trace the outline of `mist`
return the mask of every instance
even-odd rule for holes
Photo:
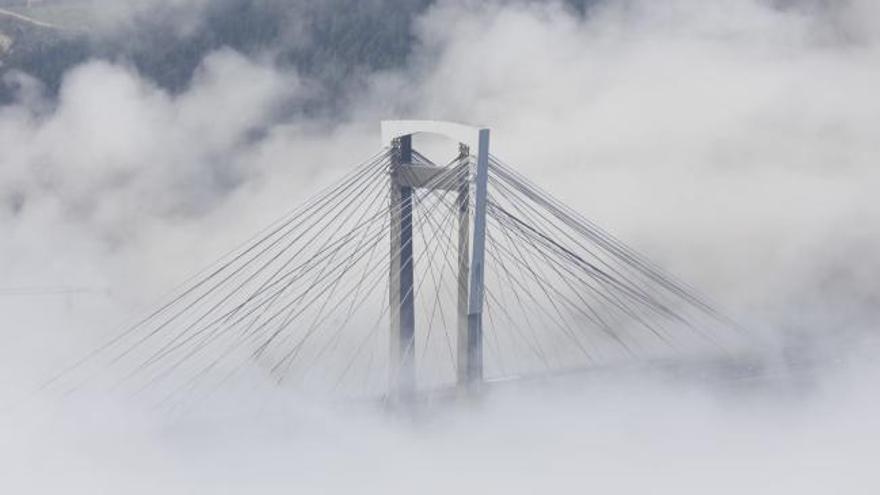
[[[0,303],[4,343],[0,353],[0,486],[17,493],[367,492],[448,491],[662,493],[876,493],[880,482],[873,465],[880,436],[876,329],[880,316],[880,209],[873,197],[880,180],[880,99],[880,11],[873,1],[610,0],[597,2],[443,0],[399,3],[393,27],[369,48],[330,58],[338,32],[314,27],[328,19],[363,27],[355,41],[376,29],[395,2],[366,2],[361,12],[301,1],[285,15],[296,22],[260,43],[215,41],[169,75],[138,58],[140,38],[127,36],[157,22],[174,35],[177,51],[201,34],[227,2],[153,1],[105,8],[96,1],[87,37],[95,51],[64,70],[57,81],[13,63],[0,66],[9,101],[0,110]],[[493,133],[493,153],[708,296],[752,330],[768,361],[764,376],[719,383],[705,376],[640,370],[604,371],[581,379],[503,387],[478,401],[427,408],[412,416],[390,416],[373,406],[314,403],[254,371],[244,383],[185,415],[146,410],[109,394],[34,393],[48,377],[115,335],[121,327],[159,304],[168,290],[379,150],[378,121],[391,118],[452,120],[490,126]]]

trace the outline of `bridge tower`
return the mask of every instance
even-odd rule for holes
[[[490,129],[449,122],[427,121],[383,121],[381,125],[383,144],[392,148],[390,219],[391,231],[391,260],[389,277],[390,299],[390,353],[391,371],[389,393],[395,398],[404,399],[413,395],[416,388],[415,365],[415,324],[412,214],[414,190],[422,188],[452,189],[457,191],[458,225],[458,279],[456,367],[457,381],[460,388],[470,388],[483,382],[483,320],[485,242]],[[434,134],[459,142],[459,160],[448,168],[413,163],[412,137],[416,134]],[[470,167],[471,149],[476,149],[476,173],[454,174],[450,167]],[[472,223],[470,208],[471,181],[473,182],[474,206]],[[451,176],[460,178],[454,183],[436,179]]]

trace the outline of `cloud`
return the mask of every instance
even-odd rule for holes
[[[163,89],[125,61],[89,61],[68,72],[56,100],[25,74],[8,74],[20,87],[18,101],[0,109],[0,266],[9,286],[54,285],[96,287],[98,296],[2,300],[8,344],[0,353],[3,395],[10,398],[99,342],[168,287],[265,224],[378,148],[378,119],[394,116],[459,120],[492,125],[495,152],[542,185],[744,317],[783,335],[789,350],[813,354],[823,365],[813,374],[742,388],[696,387],[655,377],[612,377],[547,394],[527,390],[492,397],[484,404],[432,412],[412,427],[365,415],[305,408],[285,391],[267,392],[263,413],[235,390],[215,410],[182,419],[145,417],[112,402],[65,405],[70,418],[33,419],[19,425],[0,419],[6,441],[0,459],[22,471],[5,484],[45,492],[62,484],[86,492],[101,486],[187,491],[208,487],[217,491],[362,490],[398,491],[414,485],[438,493],[461,485],[517,493],[588,486],[621,494],[668,486],[687,493],[777,490],[824,494],[830,486],[854,492],[873,489],[870,464],[877,406],[871,395],[870,335],[876,331],[880,232],[873,185],[877,183],[880,68],[876,8],[869,0],[842,2],[610,1],[593,4],[584,15],[563,2],[439,1],[415,21],[416,46],[403,67],[376,67],[340,98],[352,104],[341,114],[309,110],[323,88],[307,75],[274,62],[271,51],[256,57],[221,48],[200,61],[192,82],[179,92]],[[816,338],[822,345],[796,347],[800,340]],[[40,476],[45,465],[55,476]]]
[[[420,22],[421,57],[415,56],[421,70],[384,80],[380,86],[404,103],[404,112],[428,117],[490,123],[495,129],[495,150],[593,218],[665,260],[700,285],[740,292],[732,296],[764,300],[778,290],[779,273],[812,275],[839,261],[831,244],[837,244],[842,257],[848,242],[874,243],[878,241],[871,186],[877,179],[874,131],[878,128],[876,43],[868,39],[851,42],[870,19],[852,22],[866,6],[855,1],[845,6],[776,8],[765,2],[694,2],[682,0],[663,4],[636,1],[600,3],[585,18],[554,2],[481,3],[447,2],[434,7]],[[831,24],[837,32],[853,34],[830,40],[826,34]],[[813,283],[805,279],[789,288]]]

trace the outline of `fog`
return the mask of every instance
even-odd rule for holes
[[[0,486],[12,493],[220,493],[475,492],[515,493],[600,491],[604,493],[875,493],[880,486],[874,463],[880,431],[875,336],[880,314],[880,209],[873,198],[880,179],[880,98],[880,11],[873,0],[817,1],[625,0],[591,3],[582,9],[560,2],[439,0],[414,17],[413,45],[401,66],[375,67],[329,98],[319,79],[296,65],[278,64],[271,48],[255,55],[221,47],[200,60],[185,88],[167,89],[124,59],[92,59],[66,72],[57,95],[35,76],[7,69],[3,83],[16,89],[16,101],[0,108],[0,306],[4,343],[0,350]],[[398,117],[452,120],[488,125],[493,131],[493,153],[712,298],[757,334],[755,340],[778,365],[765,377],[728,383],[648,372],[605,372],[573,382],[504,387],[477,401],[425,408],[415,415],[390,415],[366,405],[318,405],[259,376],[192,413],[171,415],[134,406],[109,394],[69,395],[35,389],[54,373],[116,334],[125,324],[161,302],[168,290],[379,149],[378,120]],[[183,29],[195,29],[207,3],[176,1],[117,6],[103,29],[117,30],[145,15],[145,5],[172,5]],[[809,368],[785,366],[792,353]]]

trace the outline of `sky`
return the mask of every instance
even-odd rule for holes
[[[872,1],[610,0],[591,6],[585,15],[560,2],[439,0],[412,20],[413,46],[403,65],[372,69],[339,98],[347,104],[340,114],[284,111],[313,102],[322,87],[303,70],[275,63],[272,56],[219,48],[200,60],[190,83],[178,92],[163,88],[124,60],[89,60],[68,71],[56,96],[28,73],[2,73],[20,89],[16,101],[0,108],[0,270],[6,292],[32,287],[77,288],[64,296],[0,295],[5,345],[0,350],[0,404],[12,402],[14,411],[0,416],[1,485],[17,493],[192,492],[444,492],[457,489],[518,493],[557,491],[720,493],[876,493],[880,480],[874,468],[880,404],[871,386],[880,371],[872,359],[880,296],[880,209],[873,200],[879,173],[880,8]],[[403,418],[356,408],[314,405],[290,392],[267,389],[257,376],[252,389],[232,390],[214,406],[190,416],[164,416],[100,395],[66,398],[32,391],[53,372],[111,337],[124,322],[154,305],[168,289],[379,149],[379,119],[403,117],[462,121],[492,127],[494,153],[569,204],[698,288],[760,333],[780,355],[793,348],[823,363],[804,375],[785,369],[769,384],[720,385],[653,375],[602,375],[582,383],[504,390],[476,403],[447,406]],[[176,1],[182,30],[199,23],[205,3]],[[119,5],[107,30],[139,15],[146,4]]]

